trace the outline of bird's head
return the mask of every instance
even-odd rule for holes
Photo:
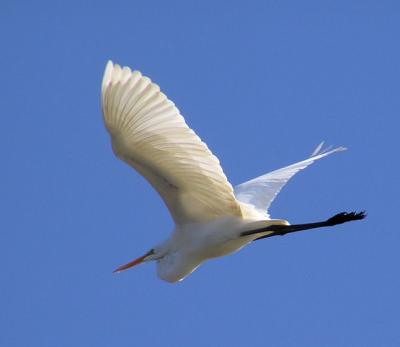
[[[162,245],[154,247],[148,251],[148,252],[141,256],[125,264],[120,266],[112,272],[117,273],[126,270],[132,267],[148,261],[157,260],[163,257],[168,251],[166,247],[166,245],[162,244]]]

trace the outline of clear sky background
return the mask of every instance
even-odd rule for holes
[[[400,6],[398,1],[27,1],[4,0],[0,5],[1,75],[0,98],[1,128],[0,343],[1,347],[105,346],[400,346],[399,206]],[[157,279],[154,264],[147,264],[116,276],[111,273],[115,267],[138,256],[165,238],[174,226],[160,198],[141,177],[113,156],[100,113],[100,83],[107,59],[140,70],[159,84],[180,109],[187,121],[220,159],[226,173],[233,185],[307,157],[321,140],[333,145],[346,145],[350,150],[324,159],[297,175],[283,190],[271,208],[271,216],[297,223],[321,220],[341,211],[368,210],[367,220],[258,242],[233,255],[208,262],[181,283],[172,285]]]

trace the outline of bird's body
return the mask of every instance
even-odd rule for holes
[[[118,272],[143,262],[153,260],[157,261],[157,273],[160,278],[169,282],[175,282],[181,280],[193,271],[206,260],[235,252],[254,240],[280,234],[338,224],[352,220],[364,218],[364,214],[341,214],[324,222],[290,226],[286,220],[279,219],[271,220],[267,210],[272,202],[281,189],[292,176],[315,161],[332,153],[345,149],[341,147],[330,150],[322,150],[321,143],[308,159],[258,177],[233,188],[223,172],[218,160],[194,132],[189,128],[173,103],[160,91],[159,87],[138,72],[109,62],[106,67],[102,85],[102,106],[105,124],[111,136],[113,150],[115,154],[147,179],[165,202],[175,223],[175,228],[168,239],[142,256],[116,270]]]
[[[193,271],[206,260],[230,254],[239,250],[255,239],[260,236],[252,235],[241,237],[240,234],[245,231],[279,224],[286,225],[287,221],[271,220],[258,220],[244,219],[240,217],[221,217],[206,223],[193,223],[177,226],[168,239],[160,245],[159,254],[167,253],[158,260],[157,269],[157,273],[160,278],[169,282],[175,282],[185,277]]]

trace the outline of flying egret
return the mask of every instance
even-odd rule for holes
[[[109,61],[106,66],[102,84],[102,108],[105,125],[111,137],[113,151],[117,157],[124,161],[146,178],[164,201],[175,223],[175,227],[169,239],[152,248],[142,256],[118,268],[113,272],[119,272],[144,262],[157,261],[157,275],[165,281],[174,282],[184,279],[206,260],[235,252],[251,242],[268,237],[309,229],[330,226],[364,218],[365,212],[340,213],[322,222],[292,225],[282,219],[271,219],[267,211],[275,197],[291,177],[317,160],[346,149],[342,147],[322,150],[323,143],[319,145],[309,158],[281,169],[266,174],[241,184],[233,188],[227,179],[217,158],[186,123],[179,111],[175,106],[150,79],[127,67],[122,67]]]

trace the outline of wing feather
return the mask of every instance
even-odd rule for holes
[[[241,208],[234,195],[232,187],[222,170],[219,161],[210,151],[207,146],[187,125],[172,101],[171,102],[149,78],[142,76],[140,72],[108,62],[103,78],[102,89],[102,106],[105,125],[111,136],[113,150],[118,157],[123,160],[144,176],[160,195],[166,204],[176,224],[208,221],[223,216],[241,216]]]
[[[235,188],[235,193],[236,197],[239,201],[252,207],[261,215],[263,215],[269,218],[268,209],[275,198],[283,187],[296,173],[305,168],[314,162],[333,153],[345,150],[347,148],[341,147],[333,149],[328,148],[322,151],[323,141],[313,152],[311,156],[307,159],[268,173],[238,185]]]

